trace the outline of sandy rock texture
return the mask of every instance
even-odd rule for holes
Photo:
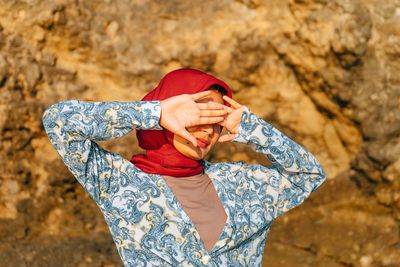
[[[328,173],[328,180],[304,204],[282,216],[272,225],[264,256],[264,266],[273,267],[311,266],[338,267],[400,266],[400,0],[223,0],[219,1],[149,0],[120,1],[46,0],[0,0],[0,266],[122,266],[121,262],[101,213],[64,165],[42,129],[41,116],[45,108],[56,102],[67,99],[102,101],[126,101],[137,100],[154,87],[166,72],[181,67],[192,67],[207,71],[226,81],[234,90],[234,98],[268,121],[316,155]],[[269,164],[263,156],[257,155],[243,144],[219,144],[209,160],[239,160]],[[116,140],[101,142],[103,146],[128,158],[139,150],[133,133]]]

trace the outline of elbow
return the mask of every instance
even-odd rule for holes
[[[321,166],[321,172],[317,175],[315,175],[314,182],[313,180],[314,185],[311,191],[312,192],[316,191],[326,180],[327,176],[325,171]]]
[[[54,122],[54,116],[53,114],[55,113],[54,110],[55,109],[54,104],[46,109],[45,110],[42,115],[42,125],[44,129],[47,133],[50,131],[52,122]]]
[[[43,125],[45,125],[49,122],[54,120],[55,116],[58,112],[56,111],[59,109],[58,106],[60,103],[55,103],[57,104],[54,104],[45,109],[42,115],[42,121]]]
[[[326,180],[327,175],[325,169],[321,166],[323,165],[319,164],[319,172],[322,180]]]
[[[44,130],[48,133],[50,132],[53,127],[54,129],[54,127],[58,120],[60,116],[60,112],[65,104],[66,101],[61,101],[63,102],[56,103],[50,106],[45,109],[42,115],[42,123]]]
[[[66,100],[53,104],[46,109],[45,110],[42,116],[42,121],[44,121],[48,120],[49,117],[55,118],[55,117],[59,116],[59,115],[61,111],[65,111],[69,107],[76,105],[78,102],[79,104],[79,100]]]

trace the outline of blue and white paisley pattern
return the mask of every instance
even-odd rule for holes
[[[146,129],[159,130],[163,128],[159,125],[161,110],[160,101],[106,102],[88,102],[76,100],[69,100],[52,105],[43,113],[43,124],[51,142],[68,168],[101,209],[124,265],[132,267],[141,266],[261,266],[262,257],[266,240],[271,224],[277,217],[300,204],[326,180],[325,170],[311,153],[245,107],[241,120],[238,134],[233,141],[248,144],[257,152],[265,155],[274,165],[268,167],[258,164],[248,164],[242,161],[213,163],[204,160],[202,163],[205,171],[210,177],[228,217],[218,240],[211,251],[207,251],[192,221],[187,215],[169,187],[160,175],[144,173],[129,161],[116,154],[102,148],[95,142],[120,137],[135,129]]]

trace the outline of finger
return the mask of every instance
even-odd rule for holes
[[[210,94],[211,92],[212,91],[208,90],[206,91],[205,91],[197,93],[191,95],[193,100],[197,100]]]
[[[186,129],[183,129],[174,133],[189,141],[193,144],[193,146],[197,147],[197,142],[196,138],[191,135]]]
[[[243,105],[241,105],[231,98],[227,97],[229,96],[224,95],[223,98],[225,100],[229,103],[236,109],[241,107]]]
[[[227,110],[228,113],[231,113],[236,110],[230,107],[226,106],[225,107],[224,109]]]
[[[226,120],[221,120],[223,121],[216,123],[219,125],[223,127],[226,127]]]
[[[218,140],[218,142],[222,143],[224,142],[228,142],[233,140],[235,136],[235,134],[224,134],[226,135],[221,135]]]
[[[222,121],[223,119],[224,121],[224,117],[220,116],[221,117],[200,117],[200,118],[196,124],[198,125],[207,124],[215,124]]]
[[[200,110],[200,115],[201,117],[212,116],[221,116],[227,114],[228,111],[224,109],[220,110]]]
[[[229,114],[235,111],[236,110],[232,108],[225,105],[223,105],[223,109],[228,112],[226,113]]]
[[[197,103],[197,106],[201,109],[224,109],[225,105],[215,102],[211,101],[207,103]]]

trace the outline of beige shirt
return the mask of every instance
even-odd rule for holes
[[[206,249],[210,252],[220,235],[227,220],[227,215],[219,198],[212,182],[208,175],[202,173],[197,175],[185,177],[175,177],[163,175],[163,177],[167,184],[174,194],[180,204],[193,223],[202,240],[205,245]]]

